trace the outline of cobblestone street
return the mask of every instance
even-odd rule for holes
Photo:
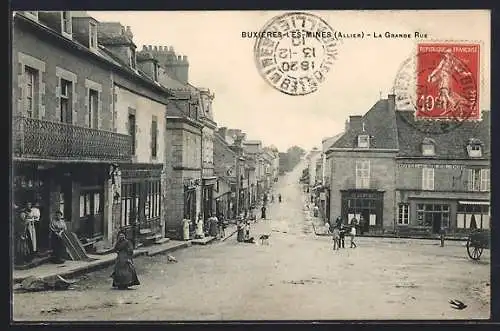
[[[167,256],[139,257],[135,261],[141,285],[128,291],[111,290],[111,267],[83,276],[73,289],[58,292],[18,293],[14,295],[13,316],[15,320],[171,320],[226,320],[377,319],[464,319],[489,318],[490,310],[489,287],[490,275],[489,250],[485,251],[480,262],[474,262],[468,258],[463,242],[448,242],[442,249],[438,241],[426,240],[357,237],[358,248],[332,251],[331,238],[313,235],[311,221],[304,216],[304,197],[298,181],[302,168],[300,163],[293,172],[280,179],[274,189],[274,194],[282,193],[283,203],[274,202],[268,209],[268,220],[259,220],[252,228],[251,235],[258,239],[261,234],[270,234],[269,245],[237,243],[235,235],[226,241],[204,246],[195,246],[173,253],[179,263],[167,263]],[[462,300],[468,307],[463,310],[454,310],[449,303],[451,299]]]

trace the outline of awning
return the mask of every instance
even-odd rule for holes
[[[490,202],[486,201],[458,201],[459,204],[466,205],[490,205]]]

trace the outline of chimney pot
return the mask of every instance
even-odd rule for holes
[[[174,50],[173,46],[170,46],[169,49],[170,52],[174,52]]]
[[[158,45],[158,50],[161,52],[163,49],[164,48],[160,45],[159,47]]]
[[[142,51],[147,51],[147,46],[145,45],[142,46]]]
[[[178,55],[177,58],[178,61],[181,61],[182,60],[182,56]]]
[[[388,101],[389,111],[394,112],[396,110],[395,101],[395,94],[389,94],[388,97]]]
[[[156,46],[154,46],[154,51],[157,52],[158,51],[158,47]]]
[[[168,52],[169,48],[169,47],[165,45],[164,47],[164,51],[167,52]]]
[[[187,55],[186,57],[184,54],[183,58],[183,62],[187,63],[188,61]]]

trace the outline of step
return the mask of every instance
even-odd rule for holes
[[[154,240],[155,241],[163,237],[162,236],[161,234],[153,234],[151,235],[150,235],[144,238],[143,240],[150,241]]]
[[[142,228],[144,229],[140,229],[139,232],[140,235],[145,235],[149,234],[153,232],[150,228]]]
[[[168,238],[159,238],[161,239],[157,239],[154,243],[155,244],[163,244],[168,242],[171,240]]]

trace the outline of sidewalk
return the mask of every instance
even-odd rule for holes
[[[103,255],[96,255],[88,254],[88,256],[94,260],[89,262],[83,261],[75,261],[69,260],[62,264],[61,265],[48,263],[30,269],[22,270],[13,270],[13,277],[12,279],[14,283],[20,282],[29,276],[39,277],[43,279],[53,277],[57,275],[69,278],[74,277],[106,267],[113,264],[116,258],[116,254],[114,253]],[[191,241],[179,241],[171,240],[163,244],[146,247],[142,247],[134,251],[134,257],[143,256],[152,256],[163,253],[169,253],[179,249],[187,248],[192,245]]]

